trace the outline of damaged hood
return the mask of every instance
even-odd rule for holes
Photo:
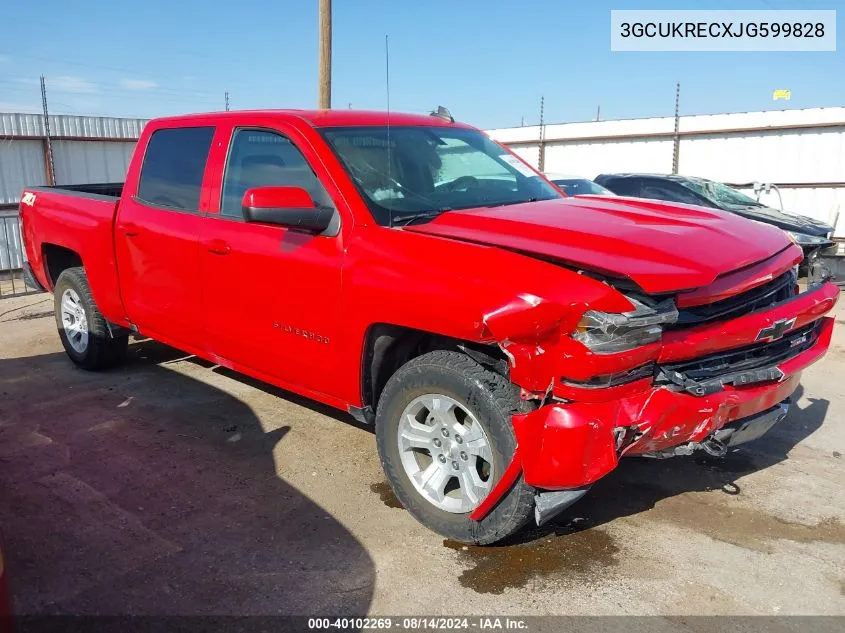
[[[786,234],[777,228],[748,220],[730,213],[696,206],[671,204],[641,199],[590,196],[583,198],[567,198],[496,207],[445,212],[427,224],[409,226],[404,230],[504,248],[540,258],[553,260],[617,277],[629,278],[648,293],[664,293],[701,287],[712,283],[718,276],[764,260],[787,248],[791,243]]]

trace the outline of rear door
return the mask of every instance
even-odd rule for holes
[[[233,128],[228,134],[218,133],[212,162],[220,164],[217,188],[202,226],[200,256],[204,325],[213,357],[222,365],[250,371],[267,378],[323,392],[333,381],[337,365],[343,253],[340,214],[336,200],[327,190],[328,173],[311,146],[296,130],[275,122],[269,127],[258,124]],[[278,226],[244,222],[241,199],[248,188],[261,186],[292,186],[305,188],[318,205],[335,208],[334,225],[320,236]]]
[[[119,206],[115,232],[115,246],[124,307],[130,319],[144,334],[189,351],[202,351],[203,345],[199,264],[199,239],[203,208],[202,191],[209,151],[216,128],[210,126],[157,129],[150,137],[144,155],[136,191],[125,191]]]

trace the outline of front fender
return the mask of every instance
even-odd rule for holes
[[[530,390],[546,390],[554,375],[546,363],[535,361],[559,342],[562,334],[572,331],[586,308],[622,312],[630,307],[624,297],[611,287],[559,265],[503,249],[383,227],[362,227],[357,229],[348,246],[343,278],[343,296],[342,357],[349,363],[342,375],[356,377],[345,382],[343,397],[350,403],[360,404],[360,364],[366,332],[374,323],[387,323],[467,341],[499,345],[511,359],[512,378],[517,385]]]

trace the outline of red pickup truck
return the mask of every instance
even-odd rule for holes
[[[117,364],[133,331],[343,410],[374,426],[385,474],[401,502],[423,524],[445,536],[467,542],[492,543],[514,533],[533,516],[541,524],[579,498],[626,455],[664,457],[702,450],[717,455],[759,436],[782,419],[804,368],[822,356],[830,343],[838,287],[826,281],[799,292],[795,270],[802,252],[781,230],[716,210],[640,199],[592,196],[568,198],[509,150],[451,117],[344,111],[227,112],[158,119],[146,125],[122,184],[26,188],[20,206],[30,276],[54,294],[59,335],[70,359],[88,370]]]

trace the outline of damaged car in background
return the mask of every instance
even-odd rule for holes
[[[383,470],[400,502],[423,524],[452,540],[488,544],[508,537],[532,519],[543,524],[574,502],[629,454],[662,458],[699,451],[720,455],[781,423],[804,368],[821,358],[830,344],[838,287],[822,280],[799,291],[795,278],[803,252],[782,230],[723,211],[657,201],[592,195],[567,198],[524,161],[480,131],[447,117],[341,110],[275,111],[190,115],[150,121],[140,137],[124,183],[25,189],[20,210],[30,283],[53,292],[58,333],[71,361],[93,371],[120,363],[133,331],[347,412],[374,427]]]
[[[753,220],[775,226],[785,231],[802,249],[804,256],[799,275],[818,279],[830,277],[830,272],[820,259],[822,251],[835,245],[832,239],[834,227],[809,217],[785,212],[768,206],[728,185],[701,178],[676,175],[636,174],[601,174],[595,180],[618,195],[648,198],[671,202],[691,204],[723,210]]]

